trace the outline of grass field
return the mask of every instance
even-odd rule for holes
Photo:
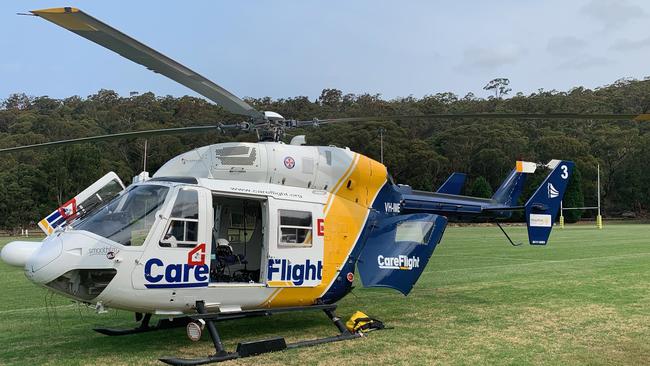
[[[366,338],[282,352],[228,362],[223,365],[344,364],[443,364],[466,365],[489,364],[593,365],[650,364],[650,225],[611,225],[600,231],[583,225],[554,231],[548,247],[511,247],[496,227],[449,228],[442,242],[412,293],[407,298],[391,290],[358,288],[340,303],[339,314],[347,318],[357,308],[383,320],[394,329],[372,333]],[[112,310],[102,316],[58,296],[50,297],[47,292],[28,282],[21,270],[0,264],[0,364],[100,365],[143,364],[158,365],[157,358],[165,356],[202,357],[213,351],[207,334],[199,343],[189,342],[183,329],[119,337],[106,337],[91,331],[94,326],[134,326],[133,314]],[[290,341],[334,334],[335,330],[323,314],[308,312],[299,314],[218,323],[228,347],[232,349],[238,341],[266,338],[282,334]],[[509,228],[510,232],[521,241],[525,238],[524,228]]]

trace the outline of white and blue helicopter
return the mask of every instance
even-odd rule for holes
[[[212,356],[196,359],[165,358],[160,361],[177,365],[204,364],[280,350],[354,338],[361,334],[349,331],[335,313],[336,303],[350,292],[357,272],[364,287],[388,287],[408,295],[442,238],[449,217],[508,218],[514,210],[524,210],[530,244],[546,245],[574,167],[572,161],[556,160],[541,164],[519,161],[491,199],[459,196],[465,176],[454,175],[436,192],[422,192],[394,182],[383,164],[349,149],[330,146],[305,146],[303,136],[295,137],[289,144],[281,143],[285,129],[331,123],[404,118],[562,118],[613,119],[608,115],[530,114],[399,116],[300,121],[287,120],[275,112],[261,112],[201,75],[77,9],[68,7],[31,11],[35,15],[67,29],[198,92],[232,112],[248,119],[237,124],[132,132],[3,149],[1,153],[107,139],[231,129],[255,131],[261,139],[258,143],[221,143],[194,149],[169,160],[150,179],[145,171],[127,188],[113,172],[106,175],[38,223],[47,236],[42,242],[11,242],[2,249],[1,258],[7,263],[23,268],[28,280],[74,300],[101,308],[110,307],[134,312],[141,324],[133,329],[95,329],[111,337],[186,325],[191,340],[198,340],[206,325],[216,351]],[[282,337],[239,344],[235,353],[224,350],[215,321],[303,310],[323,310],[340,332],[336,336],[287,344]],[[518,204],[527,175],[539,169],[550,170],[546,178],[523,206]],[[164,317],[155,325],[149,324],[152,314]],[[621,120],[638,116],[616,115]]]

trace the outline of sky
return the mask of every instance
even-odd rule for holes
[[[639,0],[556,0],[450,1],[316,0],[126,1],[122,0],[61,2],[24,0],[3,0],[0,6],[0,100],[13,93],[62,98],[74,95],[87,96],[101,89],[112,89],[125,96],[134,91],[179,96],[197,94],[68,31],[37,17],[17,16],[17,12],[53,7],[74,6],[107,23],[207,77],[240,97],[264,97],[283,98],[299,96],[317,97],[323,88],[337,88],[346,93],[380,94],[387,99],[452,92],[462,97],[470,91],[481,98],[490,95],[482,89],[489,80],[499,77],[509,78],[513,92],[531,93],[541,89],[568,90],[576,86],[595,88],[625,77],[642,79],[650,74],[650,33],[644,21],[650,16],[650,2]]]

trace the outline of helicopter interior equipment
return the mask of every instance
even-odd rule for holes
[[[117,336],[186,325],[189,339],[199,340],[205,324],[216,352],[202,359],[165,358],[160,361],[178,366],[211,363],[273,351],[356,338],[361,334],[348,331],[335,312],[337,302],[350,293],[357,271],[364,287],[387,287],[408,295],[423,271],[445,231],[448,216],[495,219],[508,218],[514,210],[524,210],[530,245],[546,245],[575,164],[568,160],[553,160],[543,164],[519,162],[490,199],[459,195],[466,177],[455,173],[435,192],[422,192],[394,182],[383,164],[349,149],[330,146],[305,146],[300,138],[289,144],[281,143],[287,129],[326,124],[365,121],[420,119],[504,118],[527,119],[625,119],[648,120],[648,115],[569,114],[465,114],[359,117],[303,121],[289,120],[274,112],[261,112],[206,78],[76,8],[67,7],[31,11],[35,15],[71,31],[194,90],[245,120],[231,124],[130,132],[1,149],[5,153],[105,140],[234,129],[257,133],[260,143],[223,143],[201,147],[172,158],[154,174],[126,187],[112,172],[40,221],[47,236],[41,243],[11,242],[2,249],[1,258],[7,263],[24,268],[28,280],[77,301],[135,312],[140,325],[133,329],[95,329],[102,334]],[[226,352],[216,327],[216,321],[308,310],[322,310],[338,329],[338,335],[288,344],[282,337],[240,343],[234,352]],[[523,205],[518,204],[527,175],[539,170],[549,170],[545,179]],[[149,325],[153,315],[164,317],[157,325]]]

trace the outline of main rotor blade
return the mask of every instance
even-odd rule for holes
[[[289,127],[303,127],[345,122],[362,122],[396,120],[423,119],[450,119],[454,120],[475,118],[476,119],[567,119],[590,120],[619,120],[650,121],[650,114],[589,114],[567,113],[526,114],[518,113],[480,113],[476,114],[437,114],[403,115],[364,117],[353,117],[303,121],[287,121]],[[248,130],[251,126],[245,123],[239,124],[201,126],[147,130],[112,134],[57,141],[0,149],[0,154],[26,150],[38,149],[55,146],[131,138],[179,134],[199,133],[204,131],[233,129]]]
[[[307,121],[298,121],[297,126],[302,126],[348,122],[362,122],[377,121],[398,120],[421,119],[435,120],[446,119],[454,120],[463,119],[560,119],[593,120],[622,120],[645,121],[650,121],[650,114],[592,114],[570,113],[476,113],[472,114],[432,114],[410,115],[397,115],[366,117],[358,117],[336,118]]]
[[[65,145],[79,144],[84,143],[122,139],[178,134],[186,134],[216,131],[223,129],[239,128],[239,125],[215,125],[213,126],[200,126],[162,129],[146,130],[95,136],[48,142],[37,144],[14,147],[0,149],[0,154],[8,153],[27,150],[31,150],[51,147]]]
[[[215,83],[166,56],[106,24],[75,8],[67,7],[36,10],[30,12],[73,32],[91,41],[111,50],[132,61],[144,66],[153,71],[161,74],[193,90],[220,105],[231,113],[248,116],[254,119],[262,119],[264,114],[256,110],[244,101]]]

